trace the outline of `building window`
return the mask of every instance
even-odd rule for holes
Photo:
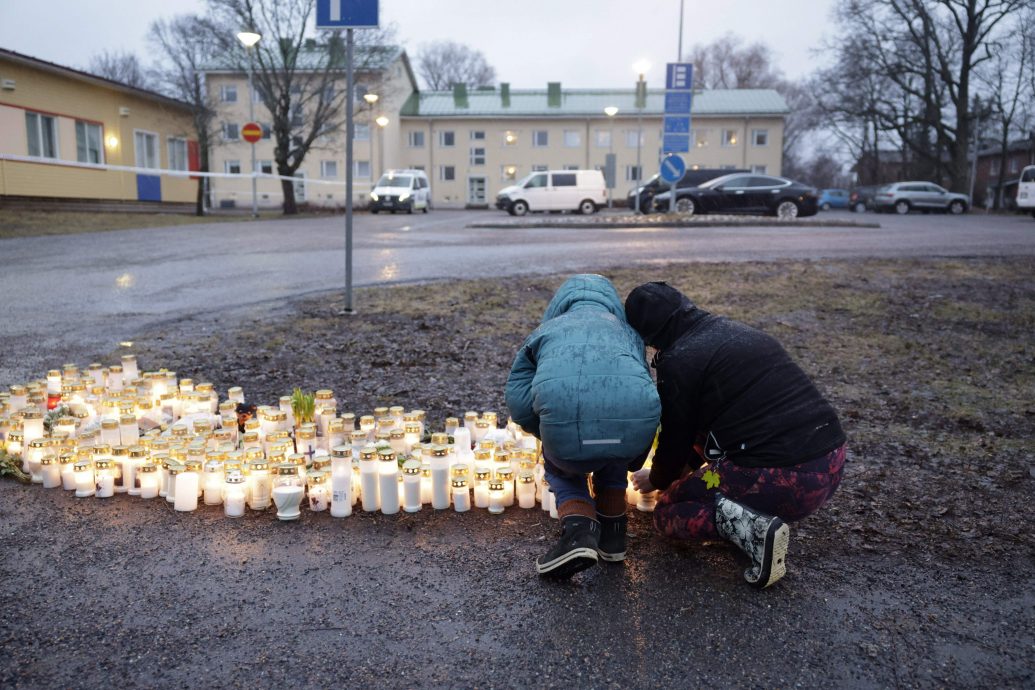
[[[721,147],[735,147],[738,143],[737,130],[727,129],[722,131]]]
[[[183,138],[168,138],[168,166],[170,170],[176,170],[185,171],[189,169],[187,140]]]
[[[355,177],[366,179],[371,179],[371,166],[370,161],[364,160],[355,160]]]
[[[293,127],[302,127],[304,122],[303,112],[303,108],[300,103],[296,103],[291,106],[290,117],[290,125]]]
[[[768,147],[768,129],[756,129],[752,131],[752,142],[754,147]]]
[[[407,167],[410,169],[424,171],[425,169],[424,165],[420,164],[412,164]]]
[[[533,142],[533,147],[545,147],[549,146],[549,134],[547,130],[534,130],[532,136]]]
[[[1012,158],[1009,162],[1009,173],[1014,174],[1019,172],[1019,166],[1018,159]]]
[[[581,133],[577,130],[565,130],[563,134],[564,147],[577,147],[581,146]]]
[[[470,133],[470,141],[483,141],[486,139],[486,135],[485,131],[479,130],[471,130]]]
[[[512,164],[510,164],[501,166],[501,181],[507,182],[508,181],[515,181],[517,178],[517,166]]]
[[[235,123],[223,123],[223,139],[227,141],[235,141],[239,140],[239,126]]]
[[[76,120],[75,126],[78,162],[98,164],[103,162],[101,125]]]
[[[470,150],[470,165],[477,166],[485,165],[485,147],[472,147]]]
[[[443,148],[450,148],[455,146],[455,132],[451,130],[447,131],[439,131],[439,146]]]
[[[273,160],[260,160],[256,162],[257,167],[257,171],[263,174],[272,175],[273,173]]]
[[[503,142],[504,146],[515,146],[518,141],[518,136],[517,132],[508,130],[504,133]]]
[[[640,130],[625,130],[626,147],[635,148],[639,145],[642,146],[645,142],[645,134]]]
[[[321,178],[329,178],[333,179],[338,177],[338,170],[337,161],[329,160],[321,160]]]
[[[424,131],[420,130],[416,131],[410,131],[408,134],[408,146],[412,148],[424,148]]]
[[[709,129],[694,129],[693,134],[694,143],[696,148],[703,148],[708,146],[708,139]]]
[[[28,156],[51,158],[57,158],[57,135],[54,117],[31,112],[25,112],[28,143]]]
[[[612,144],[612,134],[610,130],[595,130],[595,146],[599,148],[610,148]]]
[[[719,166],[721,170],[735,170],[737,166],[733,165],[723,165]]]
[[[223,103],[232,103],[237,101],[237,85],[222,85],[220,88],[220,98]]]
[[[260,123],[261,133],[262,131],[261,138],[264,140],[268,140],[272,137],[272,132],[271,125],[267,123]]]
[[[241,170],[240,161],[238,160],[225,160],[224,163],[224,169],[227,174],[240,174]]]
[[[579,170],[580,166],[577,164],[566,164],[563,169],[566,170]]]
[[[531,169],[532,171],[533,172],[537,172],[546,171],[549,169],[547,165],[539,164],[537,165],[533,165]]]
[[[450,166],[443,165],[439,167],[439,181],[455,181],[455,166]]]
[[[135,160],[136,167],[143,168],[159,168],[158,143],[158,138],[157,134],[147,132],[138,131],[134,132]]]
[[[763,174],[761,175],[767,174],[767,165],[753,165],[751,168],[751,172],[755,174]]]
[[[625,167],[626,173],[625,177],[626,181],[634,182],[641,179],[640,167],[635,165],[628,165]]]
[[[998,158],[991,158],[989,168],[990,175],[998,175],[1000,170],[1000,162]]]
[[[370,127],[369,123],[354,123],[354,140],[359,141],[370,141]]]

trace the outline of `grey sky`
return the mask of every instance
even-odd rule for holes
[[[546,81],[560,81],[566,87],[629,87],[635,79],[631,65],[642,57],[654,65],[647,78],[650,85],[660,85],[663,64],[677,58],[679,0],[481,0],[381,0],[382,23],[396,22],[400,39],[412,58],[424,43],[448,38],[482,51],[500,79],[517,88],[545,88]],[[203,0],[0,0],[0,47],[70,66],[85,67],[91,56],[104,50],[128,50],[147,57],[146,31],[153,18],[204,10]],[[698,0],[686,0],[683,51],[695,43],[708,42],[730,31],[749,41],[764,40],[774,51],[777,64],[790,78],[810,73],[819,60],[814,50],[834,31],[829,16],[833,0],[736,0],[724,3],[705,3]]]

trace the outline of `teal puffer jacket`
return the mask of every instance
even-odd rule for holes
[[[660,417],[660,401],[645,361],[643,340],[627,323],[622,303],[613,285],[600,275],[583,274],[570,277],[552,298],[541,323],[517,352],[506,387],[506,400],[511,416],[522,428],[540,438],[547,452],[553,457],[570,462],[633,458],[647,450],[653,440]]]

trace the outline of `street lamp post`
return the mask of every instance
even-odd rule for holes
[[[373,173],[374,169],[373,160],[373,132],[372,127],[368,126],[369,163],[369,174],[371,185],[371,191],[373,191]],[[379,99],[378,94],[366,93],[363,98],[369,106],[372,114],[375,105]],[[367,123],[373,124],[369,118]]]
[[[645,73],[650,69],[650,63],[645,60],[641,60],[632,66],[638,75],[638,80],[636,84],[637,130],[637,166],[635,202],[635,212],[640,213],[640,197],[639,188],[642,183],[642,164],[641,160],[642,138],[642,118],[643,110],[646,104],[646,90]]]
[[[260,34],[250,31],[246,31],[237,33],[237,38],[245,47],[248,58],[248,90],[249,112],[249,122],[254,122],[253,64],[253,53],[254,47],[261,38]],[[252,217],[254,218],[258,216],[257,205],[256,151],[256,144],[251,142],[251,176],[252,198]]]
[[[384,146],[383,142],[384,138],[384,128],[389,124],[390,120],[386,116],[382,115],[377,117],[375,121],[379,128],[378,157],[381,166],[384,167]]]
[[[609,136],[609,158],[613,157],[613,119],[619,109],[614,106],[606,106],[604,111],[608,118],[610,123]],[[608,208],[612,209],[612,191],[615,180],[617,166],[616,161],[612,168],[608,188]]]

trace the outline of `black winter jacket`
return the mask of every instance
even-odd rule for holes
[[[775,338],[744,324],[707,313],[666,283],[647,283],[635,289],[625,302],[628,321],[648,343],[659,350],[654,362],[662,405],[661,432],[649,479],[656,488],[665,489],[679,477],[687,463],[696,470],[703,460],[691,450],[696,439],[705,436],[705,457],[709,462],[723,458],[745,467],[787,467],[814,459],[846,443],[836,412]]]

